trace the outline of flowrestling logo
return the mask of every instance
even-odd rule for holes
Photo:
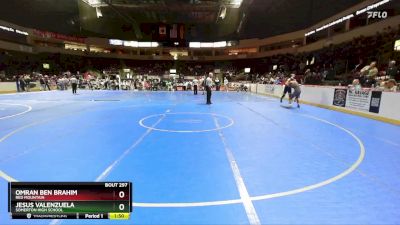
[[[368,11],[367,14],[368,14],[368,18],[371,19],[386,19],[388,16],[388,12],[386,11]]]
[[[328,28],[335,25],[346,21],[349,20],[354,17],[366,13],[368,13],[368,18],[377,18],[384,19],[388,17],[388,13],[385,11],[370,11],[379,7],[392,1],[393,0],[382,0],[378,2],[367,6],[350,14],[319,27],[319,28],[314,29],[306,33],[305,36],[309,36],[315,33]]]

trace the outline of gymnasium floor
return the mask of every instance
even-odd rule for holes
[[[319,224],[400,224],[400,127],[360,117],[305,105],[301,109],[281,107],[277,99],[243,93],[214,93],[212,106],[204,105],[204,95],[193,96],[191,92],[153,92],[81,91],[75,97],[69,92],[53,91],[37,93],[0,95],[0,214],[0,224],[205,224]],[[7,180],[25,181],[132,181],[134,186],[134,208],[130,221],[90,221],[10,220],[7,211]]]

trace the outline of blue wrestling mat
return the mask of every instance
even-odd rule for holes
[[[315,224],[400,224],[400,127],[356,116],[305,105],[298,110],[295,106],[290,110],[280,107],[279,100],[245,93],[223,93],[213,92],[213,105],[206,105],[204,95],[193,96],[191,92],[135,92],[113,91],[78,91],[79,95],[74,96],[69,92],[54,91],[36,93],[0,95],[0,225],[23,224],[183,224],[191,225],[232,224]],[[12,180],[25,181],[131,181],[133,185],[133,211],[129,220],[122,221],[98,220],[11,220],[7,210],[7,183]]]

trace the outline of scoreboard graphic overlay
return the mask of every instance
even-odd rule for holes
[[[13,219],[128,219],[132,210],[131,202],[132,202],[132,182],[35,182],[10,182],[8,188],[9,203],[8,210]]]

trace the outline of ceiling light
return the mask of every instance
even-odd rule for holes
[[[103,0],[81,0],[92,7],[106,6],[105,5],[102,1]]]
[[[219,16],[219,18],[224,19],[226,16],[227,8],[224,6],[222,6],[221,9]]]
[[[96,7],[96,12],[97,18],[99,18],[103,16],[103,15],[100,8],[98,7]]]
[[[233,6],[239,8],[241,5],[243,0],[232,0],[231,3]]]

